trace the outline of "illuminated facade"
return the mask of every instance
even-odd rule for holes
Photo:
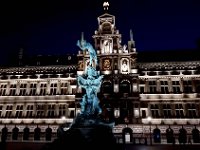
[[[115,26],[115,16],[105,13],[98,17],[98,28],[93,35],[94,43],[94,47],[97,53],[100,74],[105,75],[103,80],[101,89],[99,93],[100,103],[103,111],[102,116],[106,119],[111,120],[115,120],[116,125],[113,131],[118,135],[122,133],[124,128],[129,127],[133,133],[134,138],[143,136],[149,138],[151,131],[153,137],[156,133],[162,140],[157,142],[167,142],[172,132],[174,137],[178,140],[179,132],[186,131],[188,136],[193,133],[199,133],[200,109],[200,61],[187,61],[149,62],[137,62],[137,53],[133,36],[132,31],[130,31],[130,39],[127,44],[121,44],[122,36]],[[89,59],[89,55],[87,51],[79,50],[77,56],[77,63],[68,65],[56,65],[42,66],[38,60],[36,66],[0,68],[0,130],[1,140],[14,141],[51,141],[57,137],[57,130],[60,125],[67,122],[70,124],[75,116],[80,112],[80,101],[83,94],[83,90],[77,86],[76,79],[77,75],[83,75],[88,65]]]

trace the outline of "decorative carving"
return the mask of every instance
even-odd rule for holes
[[[103,64],[103,70],[111,70],[111,63],[110,59],[104,59]]]

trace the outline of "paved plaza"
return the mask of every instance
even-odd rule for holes
[[[148,146],[144,145],[127,145],[123,148],[121,149],[128,150],[198,150],[200,149],[200,145],[180,145],[176,144],[178,145],[152,145],[154,146],[146,145]]]
[[[200,145],[193,145],[195,144],[189,145],[178,145],[180,144],[174,145],[151,145],[153,146],[147,145],[141,145],[125,144],[127,145],[118,144],[118,149],[116,150],[198,150],[200,149]],[[2,147],[2,145],[0,145],[0,150],[40,150],[44,145],[44,143],[28,143],[30,142],[24,143],[12,142],[8,143],[10,142],[6,143],[6,147]]]

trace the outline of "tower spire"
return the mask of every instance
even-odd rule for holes
[[[81,32],[81,41],[84,41],[84,32]]]
[[[130,41],[133,41],[133,33],[131,28],[130,31]]]
[[[104,2],[103,5],[104,11],[107,12],[108,11],[109,3],[108,2]]]

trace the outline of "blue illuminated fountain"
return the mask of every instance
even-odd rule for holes
[[[86,42],[85,40],[82,40],[77,42],[77,46],[78,46],[83,50],[88,50],[90,58],[89,66],[87,67],[85,75],[83,75],[87,78],[85,78],[82,76],[78,76],[77,79],[78,85],[85,89],[86,93],[83,97],[82,99],[81,106],[81,114],[86,115],[90,115],[101,114],[101,109],[99,105],[99,100],[97,96],[97,92],[99,91],[101,84],[103,76],[104,75],[99,75],[99,74],[95,68],[95,67],[97,64],[97,57],[96,52],[93,48],[91,44]]]
[[[97,56],[96,52],[92,45],[84,40],[84,39],[79,40],[77,41],[77,45],[81,50],[89,52],[90,60],[88,65],[84,74],[77,77],[77,81],[78,85],[79,86],[85,89],[86,93],[86,94],[83,95],[82,100],[80,103],[81,107],[81,113],[75,118],[73,123],[72,123],[71,127],[78,127],[82,126],[87,127],[93,126],[102,125],[108,126],[112,128],[114,126],[114,122],[106,122],[102,119],[100,117],[101,112],[102,114],[102,109],[100,108],[99,101],[97,94],[100,89],[103,77],[103,75],[100,75],[99,71],[96,70],[96,66],[98,65]]]
[[[78,86],[84,88],[87,94],[84,94],[80,103],[81,107],[81,113],[75,117],[73,121],[68,130],[66,130],[68,125],[64,124],[58,128],[58,138],[51,144],[42,150],[60,150],[71,149],[75,150],[80,148],[89,150],[98,149],[113,149],[117,150],[116,140],[112,131],[114,126],[114,122],[108,122],[101,118],[102,109],[100,108],[99,101],[97,94],[100,89],[101,83],[102,83],[103,75],[100,75],[96,69],[97,63],[97,57],[96,52],[93,48],[91,44],[82,39],[82,40],[77,42],[77,46],[83,50],[87,50],[89,52],[90,60],[89,64],[86,69],[85,73],[81,76],[78,76],[77,79]]]

